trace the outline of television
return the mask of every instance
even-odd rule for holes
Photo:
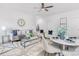
[[[48,34],[51,35],[53,34],[53,31],[52,30],[48,30]]]
[[[40,30],[40,33],[44,33],[44,30]]]

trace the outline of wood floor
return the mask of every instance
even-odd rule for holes
[[[11,49],[6,47],[4,49],[1,45],[0,48],[0,56],[36,56],[40,54],[43,50],[41,43],[42,42],[39,42],[30,46],[23,48],[22,45],[21,47],[19,43],[21,42],[14,42],[16,43],[12,43],[17,47]]]

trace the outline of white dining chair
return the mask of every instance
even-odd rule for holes
[[[48,44],[48,42],[44,37],[42,34],[42,40],[43,48],[45,52],[45,54],[43,54],[48,56],[50,54],[60,55],[61,52],[60,49],[57,48],[52,45]],[[46,54],[47,53],[49,54]]]
[[[79,56],[79,47],[77,47],[74,51],[66,50],[62,51],[65,56]]]

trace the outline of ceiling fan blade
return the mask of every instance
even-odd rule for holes
[[[44,7],[47,8],[52,8],[54,6],[46,6],[48,7]]]
[[[47,11],[49,10],[45,8],[44,10]]]
[[[42,7],[43,9],[44,7],[44,3],[41,3]]]

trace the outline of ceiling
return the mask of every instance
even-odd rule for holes
[[[6,10],[10,10],[24,13],[28,14],[37,15],[48,15],[46,16],[51,15],[52,15],[65,12],[69,12],[70,11],[79,9],[79,3],[47,3],[44,5],[53,5],[54,7],[49,9],[49,11],[48,12],[42,11],[39,12],[41,6],[40,3],[0,3],[0,11],[3,11],[3,8],[6,12]]]

